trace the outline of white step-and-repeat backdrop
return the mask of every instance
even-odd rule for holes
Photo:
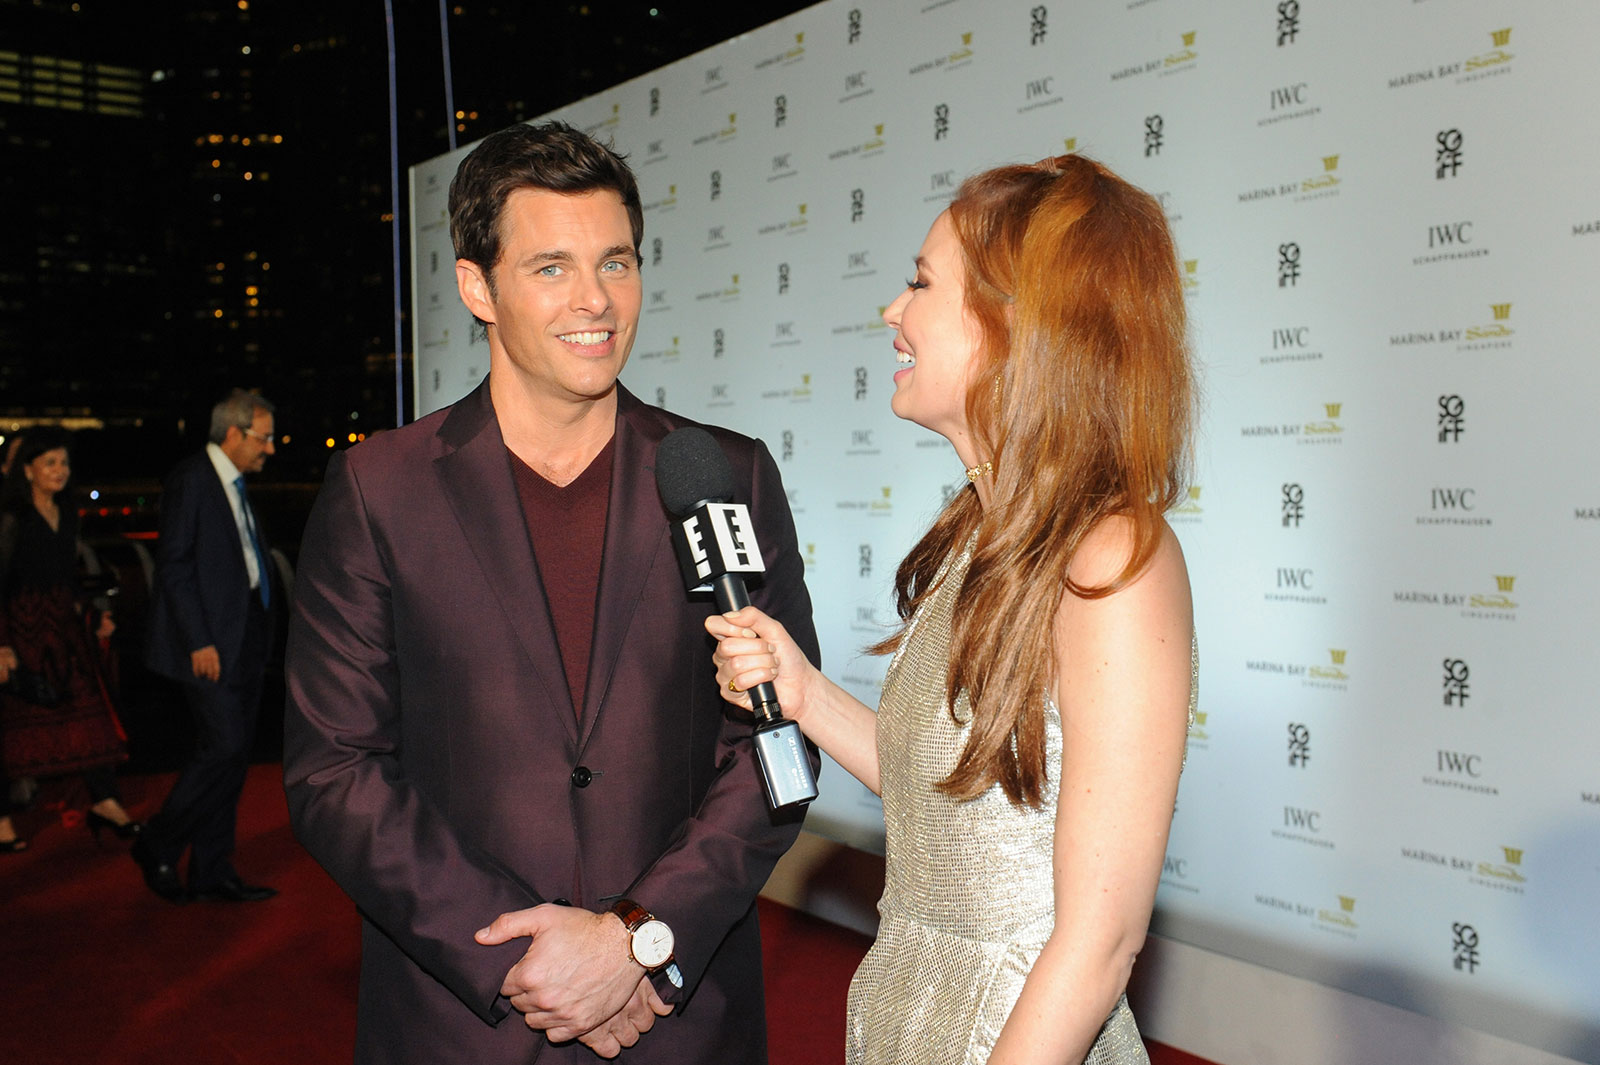
[[[926,229],[966,173],[1074,150],[1099,158],[1163,201],[1180,246],[1206,396],[1196,486],[1172,518],[1191,562],[1202,656],[1201,698],[1154,927],[1176,939],[1583,1060],[1600,1060],[1600,753],[1594,646],[1600,621],[1600,478],[1595,474],[1600,322],[1600,8],[1588,0],[1079,0],[833,0],[555,113],[628,153],[646,202],[644,323],[623,381],[644,399],[764,438],[789,487],[829,670],[871,705],[884,665],[858,652],[884,632],[893,568],[962,474],[947,444],[889,414],[894,354],[879,312],[899,291]],[[461,151],[412,170],[418,413],[455,401],[487,372],[488,357],[456,295],[445,202]],[[881,811],[872,795],[830,766],[808,826],[859,846],[881,849]]]

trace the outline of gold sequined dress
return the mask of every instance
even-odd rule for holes
[[[944,702],[952,615],[970,557],[970,545],[946,565],[945,579],[916,613],[887,673],[876,725],[886,832],[886,873],[878,937],[849,985],[846,1065],[982,1065],[987,1059],[1054,924],[1052,860],[1057,797],[1051,788],[1041,808],[1015,806],[997,785],[972,801],[957,801],[934,787],[952,770],[966,739],[966,729],[954,724]],[[1086,1059],[1087,1065],[1147,1065],[1148,1058],[1125,998],[1118,1002]],[[1047,701],[1048,780],[1060,781],[1062,734],[1058,709]],[[956,709],[965,721],[969,704],[962,693]]]

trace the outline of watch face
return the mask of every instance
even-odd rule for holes
[[[664,922],[657,920],[649,920],[640,925],[634,932],[632,938],[632,952],[636,961],[648,969],[656,969],[673,956],[674,942],[673,933]]]

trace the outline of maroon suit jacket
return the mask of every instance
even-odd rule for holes
[[[295,833],[359,907],[364,924],[356,1061],[460,1063],[597,1062],[580,1043],[557,1047],[526,1027],[497,990],[528,941],[481,947],[472,934],[500,913],[560,899],[597,911],[626,894],[674,928],[684,989],[656,984],[679,1007],[625,1053],[633,1063],[758,1063],[766,1061],[760,946],[753,900],[800,823],[768,812],[747,721],[728,716],[717,690],[703,619],[715,606],[685,592],[652,472],[657,443],[683,421],[620,390],[611,494],[585,707],[573,708],[506,451],[486,384],[457,404],[335,457],[305,533],[288,646],[285,781]],[[734,465],[739,501],[749,503],[768,570],[752,600],[787,626],[814,660],[817,656],[810,603],[785,494],[771,456],[759,441],[711,428]]]

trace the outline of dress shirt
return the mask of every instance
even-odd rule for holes
[[[235,524],[240,538],[241,548],[248,574],[251,590],[259,592],[262,577],[256,548],[252,540],[245,514],[246,502],[236,482],[241,477],[241,473],[217,444],[208,442],[205,449],[222,483],[233,514]]]

